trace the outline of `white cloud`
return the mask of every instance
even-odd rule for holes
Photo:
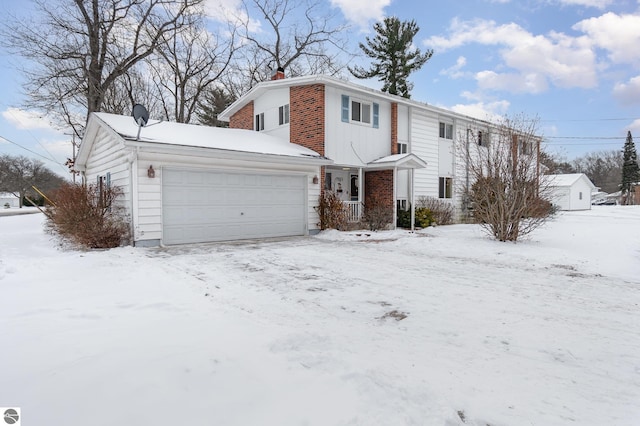
[[[626,83],[620,83],[616,84],[613,90],[613,95],[624,105],[630,105],[640,103],[640,75],[632,78]]]
[[[608,51],[610,60],[615,63],[625,63],[636,64],[640,63],[640,51],[638,47],[640,44],[640,15],[625,14],[619,15],[609,12],[600,16],[584,20],[579,22],[572,27],[575,30],[581,31],[587,34],[592,43],[597,46]]]
[[[341,10],[346,19],[363,29],[367,29],[370,25],[371,21],[381,21],[384,17],[384,8],[390,5],[391,0],[330,0],[332,7],[336,7]]]
[[[8,108],[4,111],[2,111],[2,115],[7,122],[19,129],[25,130],[38,129],[42,129],[57,133],[61,133],[61,130],[55,128],[48,119],[35,112],[24,110],[17,108]]]
[[[461,21],[453,19],[447,37],[435,36],[425,40],[425,45],[437,51],[444,51],[473,43],[501,47],[500,54],[505,64],[511,71],[498,73],[494,71],[485,70],[477,73],[476,78],[483,89],[504,90],[522,93],[539,93],[546,90],[550,83],[558,87],[569,88],[574,87],[591,88],[597,85],[596,66],[596,58],[589,39],[585,37],[571,37],[561,33],[551,32],[546,35],[534,35],[514,23],[499,25],[494,21],[486,20]]]
[[[634,121],[627,127],[627,130],[631,131],[633,135],[634,134],[640,134],[640,119],[638,119]]]
[[[524,74],[510,73],[497,73],[493,71],[483,71],[476,74],[476,78],[479,88],[485,90],[501,90],[516,93],[528,93],[535,94],[544,92],[548,87],[547,79],[539,74],[533,73]]]
[[[487,102],[480,102],[469,104],[457,104],[450,108],[455,112],[469,116],[477,119],[497,122],[507,112],[510,105],[509,101],[505,100]]]
[[[580,6],[593,7],[601,10],[613,3],[613,0],[557,0],[561,5],[572,6]]]
[[[63,158],[61,159],[71,158],[73,154],[73,150],[71,141],[70,137],[65,139],[46,139],[41,141],[41,145],[51,154],[56,158]]]
[[[230,22],[240,24],[247,23],[249,31],[255,33],[260,32],[261,28],[260,20],[251,19],[244,8],[241,0],[205,0],[205,9],[207,16],[216,21],[223,22],[223,23]]]
[[[461,70],[466,64],[466,58],[463,56],[459,56],[457,60],[456,59],[456,64],[448,68],[441,70],[439,74],[448,76],[453,79],[456,79],[464,76],[466,74]]]

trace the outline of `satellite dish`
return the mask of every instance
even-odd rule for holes
[[[143,105],[139,104],[135,104],[132,111],[132,115],[138,126],[142,127],[146,125],[148,121],[149,117],[149,113],[145,107]]]

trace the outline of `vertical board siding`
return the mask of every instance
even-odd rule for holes
[[[366,96],[360,93],[327,86],[325,90],[326,135],[325,140],[325,155],[335,161],[336,164],[342,165],[361,166],[375,160],[391,154],[391,103],[371,96]],[[349,96],[349,102],[354,99],[372,104],[372,123],[367,125],[358,123],[343,121],[343,96]],[[373,126],[373,103],[377,104],[378,114],[378,128]]]
[[[438,123],[438,119],[436,115],[429,115],[415,110],[408,115],[410,116],[411,151],[420,158],[427,162],[427,167],[422,169],[415,169],[415,193],[416,197],[423,196],[438,197],[438,162],[439,158],[438,147],[438,138],[439,132]]]

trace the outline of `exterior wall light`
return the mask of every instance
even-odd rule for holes
[[[318,184],[319,182],[318,176],[316,176],[318,175],[314,176],[312,180],[313,184]]]
[[[154,170],[152,165],[150,165],[147,171],[147,176],[150,178],[154,178],[155,176],[155,170]]]

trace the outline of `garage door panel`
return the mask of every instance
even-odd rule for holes
[[[163,239],[165,244],[172,244],[297,235],[303,235],[305,231],[306,191],[305,177],[292,175],[272,175],[193,171],[166,169],[163,173]]]

